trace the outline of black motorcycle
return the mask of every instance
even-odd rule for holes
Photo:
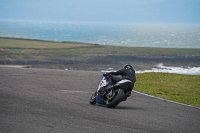
[[[99,84],[97,91],[91,96],[90,103],[91,104],[93,105],[97,103],[106,105],[109,108],[114,108],[122,101],[126,98],[124,91],[133,83],[129,80],[125,79],[120,81],[115,84],[111,84],[108,82],[108,78],[110,75],[106,76],[103,76],[103,78]]]

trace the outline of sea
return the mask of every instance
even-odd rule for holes
[[[67,41],[78,42],[93,43],[103,45],[127,46],[136,47],[150,47],[173,48],[200,48],[200,25],[194,24],[196,25],[184,24],[144,24],[122,23],[105,23],[101,22],[101,23],[96,22],[90,23],[92,22],[55,22],[33,21],[28,21],[0,20],[0,36],[5,37],[12,37],[19,38],[34,39],[54,41],[60,41],[58,42]]]
[[[97,44],[104,45],[125,46],[136,47],[148,47],[171,48],[200,48],[200,24],[159,24],[121,23],[116,23],[94,22],[58,22],[36,21],[32,21],[10,20],[0,20],[0,37],[10,37],[17,38],[32,39],[54,41],[62,42],[64,41],[77,42],[81,42]],[[184,74],[191,73],[191,70],[195,74],[200,75],[200,67],[194,68],[181,69]],[[170,70],[177,70],[177,68],[171,66],[169,70],[166,67],[162,66],[162,68],[158,70],[156,69],[150,71],[164,71],[170,72]],[[180,69],[178,68],[178,73],[180,73]]]

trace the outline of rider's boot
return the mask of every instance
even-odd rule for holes
[[[131,92],[127,92],[124,96],[124,97],[122,101],[126,101],[128,97],[132,96],[131,95]]]

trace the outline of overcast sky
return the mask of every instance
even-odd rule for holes
[[[200,23],[200,0],[0,0],[0,19],[6,19],[29,20],[52,21],[73,21],[108,22],[120,22],[143,23]]]

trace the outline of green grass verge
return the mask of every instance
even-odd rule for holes
[[[195,106],[200,107],[200,76],[192,75],[168,74],[170,73],[143,73],[141,74],[136,74],[137,80],[135,84],[134,90],[136,90],[147,94],[166,99],[178,102]]]

